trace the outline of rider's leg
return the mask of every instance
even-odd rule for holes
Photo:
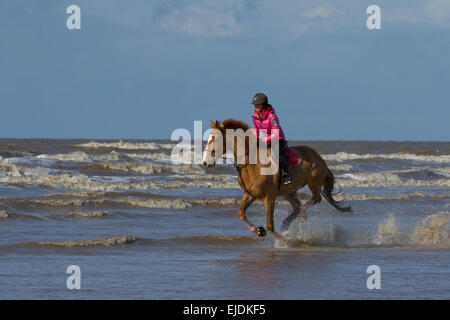
[[[280,140],[279,155],[279,160],[281,172],[282,183],[284,184],[288,184],[292,182],[292,177],[290,174],[288,166],[288,158],[286,152],[287,148],[287,144],[284,140]]]

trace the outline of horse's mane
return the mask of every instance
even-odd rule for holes
[[[222,123],[225,129],[234,129],[234,130],[238,129],[242,129],[245,131],[249,129],[250,128],[245,122],[230,118],[227,119],[222,122]]]

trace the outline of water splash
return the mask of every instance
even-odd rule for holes
[[[401,240],[401,235],[397,229],[397,225],[394,214],[389,214],[383,223],[378,224],[378,230],[377,234],[375,234],[374,238],[373,243],[377,245],[388,246],[392,246],[401,245],[402,241]]]
[[[422,219],[422,220],[416,227],[411,236],[411,240],[415,243],[420,244],[448,244],[450,239],[449,232],[450,216],[448,216],[448,211],[430,215]]]
[[[348,238],[347,233],[342,227],[335,223],[326,225],[321,224],[322,220],[314,222],[310,220],[303,220],[299,222],[296,220],[291,225],[289,229],[281,234],[288,240],[285,244],[280,243],[276,244],[277,246],[300,247],[306,246],[315,247],[347,247],[347,242]]]
[[[293,222],[288,230],[283,232],[283,236],[287,239],[287,243],[275,243],[275,247],[279,248],[292,247],[328,247],[351,248],[367,248],[380,247],[387,248],[424,245],[448,245],[450,242],[450,234],[449,230],[450,222],[450,217],[448,211],[442,211],[437,213],[429,215],[418,222],[415,228],[403,231],[399,230],[398,223],[393,213],[389,214],[382,222],[378,224],[376,231],[367,233],[355,232],[347,226],[338,224],[331,224],[324,219],[316,217],[305,222],[299,224],[297,220]],[[360,223],[364,223],[363,219]]]

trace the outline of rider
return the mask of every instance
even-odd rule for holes
[[[288,168],[288,158],[286,152],[288,148],[286,140],[277,116],[276,116],[274,108],[268,103],[268,99],[266,95],[262,93],[257,93],[253,98],[251,103],[256,107],[252,117],[255,131],[258,138],[260,129],[266,130],[262,138],[263,143],[270,143],[271,140],[275,139],[279,139],[279,160],[281,172],[282,173],[281,178],[283,184],[288,184],[293,181]],[[271,129],[279,129],[273,131]]]

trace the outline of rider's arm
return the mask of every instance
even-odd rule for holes
[[[259,138],[259,129],[257,125],[257,121],[256,123],[257,120],[254,118],[252,118],[254,126],[254,132],[256,137]]]
[[[264,135],[262,139],[262,140],[264,143],[268,143],[272,141],[273,140],[279,139],[279,131],[280,127],[279,122],[277,116],[273,113],[272,112],[269,116],[269,125],[270,135],[268,134]]]

